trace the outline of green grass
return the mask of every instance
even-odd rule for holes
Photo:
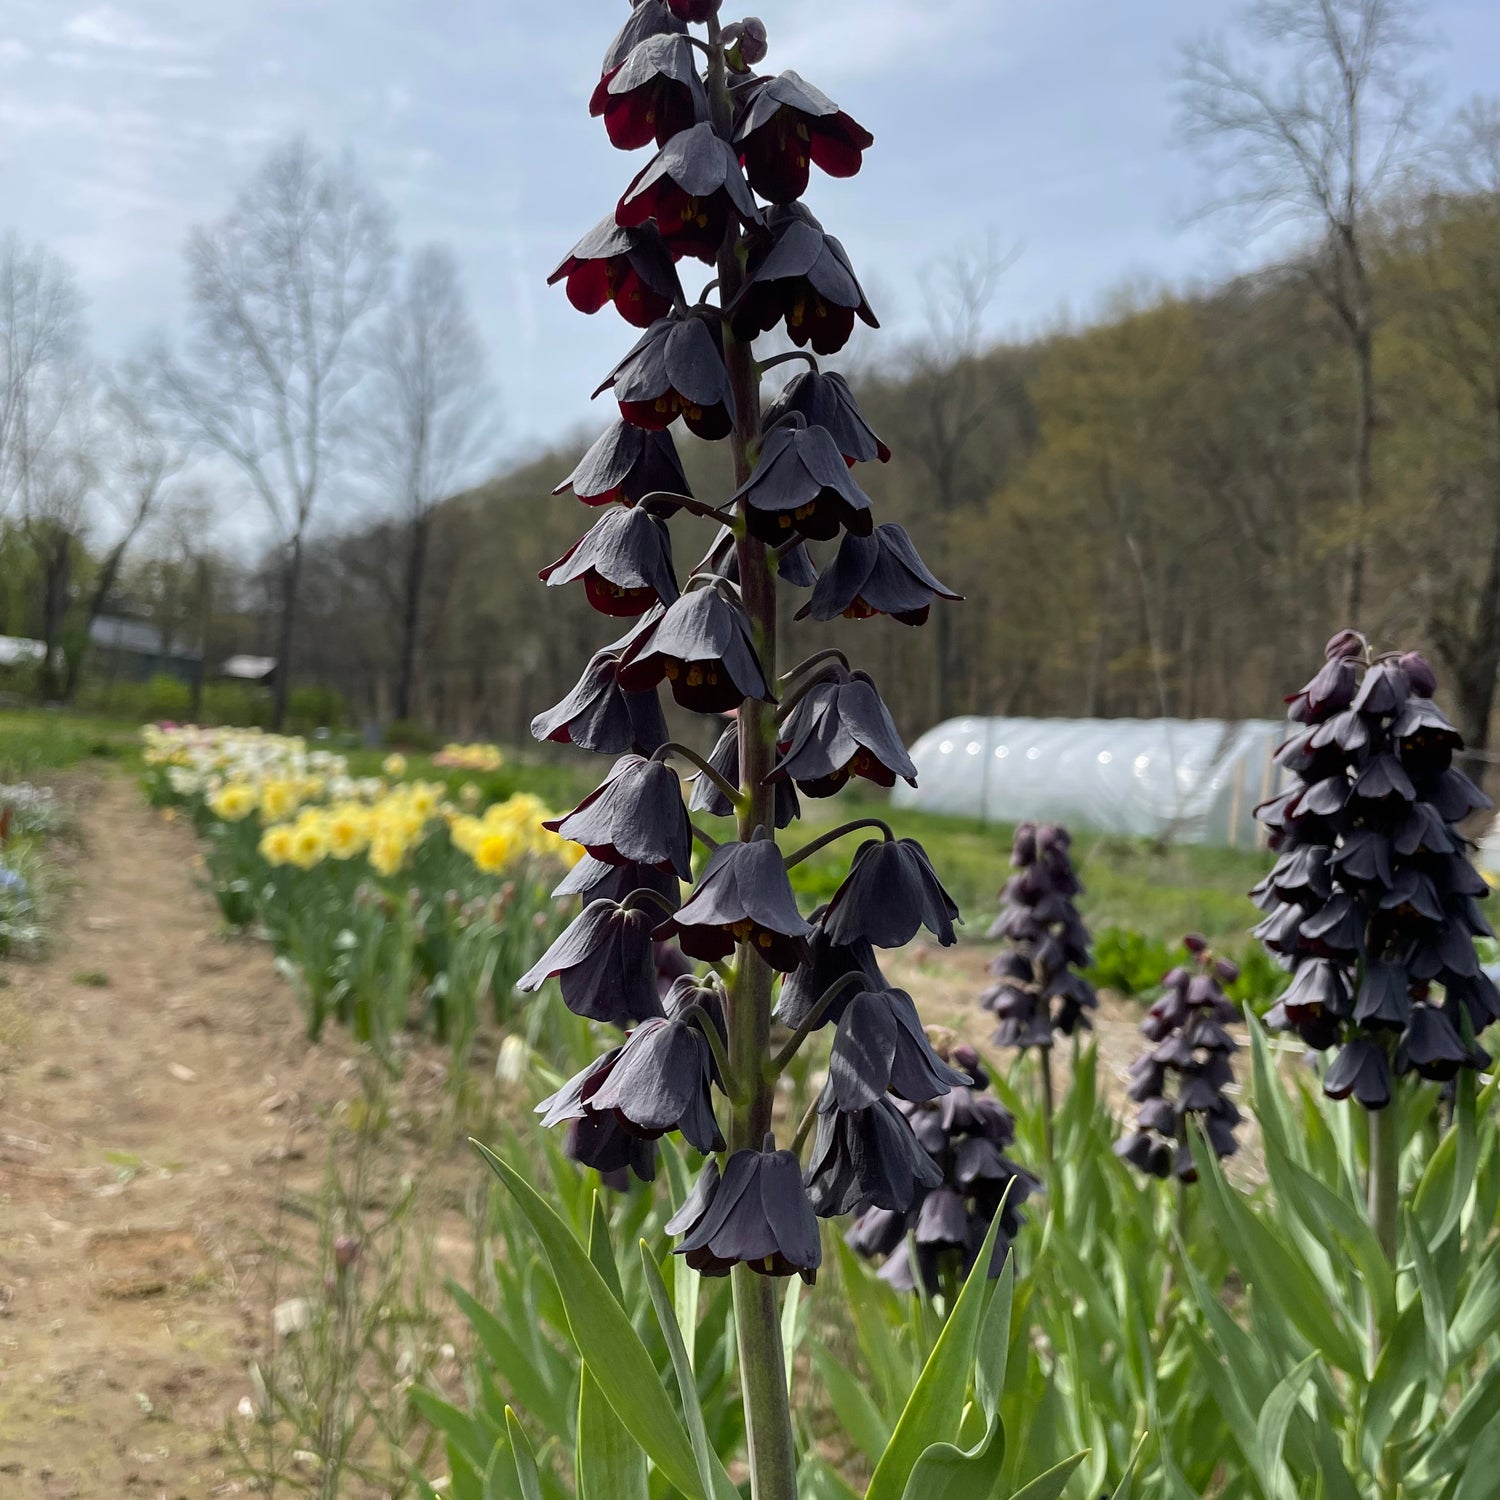
[[[27,780],[42,771],[64,769],[88,762],[117,764],[132,771],[140,765],[138,726],[117,720],[74,714],[61,709],[0,709],[0,781]]]

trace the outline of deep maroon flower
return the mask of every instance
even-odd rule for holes
[[[633,505],[648,495],[664,492],[693,497],[669,431],[649,430],[622,420],[615,421],[590,448],[574,470],[552,493],[559,494],[569,490],[585,505],[601,506],[617,502]],[[658,515],[669,515],[673,509],[669,502],[656,501]]]
[[[922,1190],[936,1187],[943,1178],[931,1156],[918,1145],[909,1123],[890,1099],[880,1098],[865,1108],[853,1112],[833,1107],[826,1094],[820,1103],[817,1130],[805,1180],[813,1210],[820,1217],[834,1217],[872,1207],[895,1213],[905,1213]]]
[[[523,993],[536,993],[548,979],[556,977],[565,1003],[576,1015],[621,1027],[662,1014],[651,954],[651,933],[655,919],[650,912],[605,900],[595,900],[564,930],[538,962],[515,985]]]
[[[864,1110],[889,1092],[911,1103],[923,1103],[971,1082],[969,1076],[946,1065],[931,1046],[911,997],[905,991],[885,989],[857,994],[850,1000],[838,1022],[829,1065],[828,1106],[847,1113]]]
[[[620,674],[621,685],[631,691],[648,691],[665,679],[679,705],[697,713],[724,713],[737,708],[748,698],[774,702],[754,649],[749,621],[736,590],[725,584],[690,585],[688,591],[667,610],[659,622],[636,638],[627,652]]]
[[[563,1152],[568,1158],[598,1171],[608,1187],[623,1192],[628,1186],[628,1174],[632,1173],[643,1182],[654,1181],[656,1173],[656,1142],[625,1132],[613,1114],[592,1114],[570,1121]]]
[[[653,219],[668,250],[676,258],[688,256],[714,263],[733,219],[758,227],[763,221],[734,150],[717,135],[711,122],[705,121],[673,136],[634,180],[616,208],[616,221],[623,227],[635,227]]]
[[[833,942],[846,945],[862,939],[880,948],[899,948],[908,944],[923,925],[945,946],[957,942],[953,924],[960,912],[938,879],[924,850],[914,839],[868,840],[856,853],[848,875],[829,903],[821,922]]]
[[[1391,1079],[1388,1055],[1384,1047],[1365,1039],[1356,1039],[1345,1044],[1324,1077],[1324,1090],[1331,1099],[1340,1100],[1353,1096],[1366,1109],[1375,1110],[1387,1107],[1391,1098]]]
[[[702,24],[718,13],[723,0],[665,0],[668,6],[675,16],[685,22]]]
[[[884,990],[890,987],[881,971],[873,948],[869,942],[859,939],[847,945],[834,943],[820,921],[827,908],[820,908],[814,915],[804,960],[783,982],[774,1015],[784,1025],[795,1030],[811,1019],[826,992],[849,975],[859,975],[862,983],[846,985],[819,1017],[819,1026],[835,1025],[855,995],[862,990]]]
[[[687,36],[661,32],[636,44],[620,66],[600,80],[590,100],[590,115],[603,118],[611,143],[621,150],[634,150],[652,143],[664,145],[676,134],[709,117],[708,99],[698,72],[693,50]]]
[[[730,957],[738,943],[746,943],[770,966],[786,973],[796,968],[806,955],[806,940],[812,929],[800,914],[779,849],[773,841],[763,836],[748,843],[726,843],[716,850],[704,868],[693,893],[680,909],[654,931],[657,939],[676,938],[685,954],[710,963]]]
[[[594,654],[578,683],[561,702],[533,719],[530,733],[539,741],[574,745],[594,753],[616,755],[629,751],[648,757],[668,741],[670,737],[656,691],[628,692],[619,685],[620,660],[631,637],[627,636]]]
[[[873,525],[870,501],[853,479],[832,438],[823,429],[807,427],[801,417],[793,415],[766,434],[757,468],[731,499],[744,504],[747,523],[752,533],[773,546],[797,536],[817,540],[831,540],[843,528],[855,535],[869,535]]]
[[[600,223],[576,245],[548,279],[549,286],[564,280],[568,299],[578,311],[591,315],[612,302],[626,322],[643,330],[668,313],[683,298],[675,267],[653,224],[621,229],[611,216]]]
[[[889,788],[899,776],[915,787],[917,771],[872,680],[862,672],[845,673],[811,688],[783,721],[778,732],[779,758],[769,780],[779,783],[793,782],[810,797],[832,796],[856,776]]]
[[[794,377],[768,406],[764,416],[764,428],[770,431],[783,416],[793,413],[802,414],[808,426],[827,430],[848,465],[878,459],[885,463],[891,459],[891,451],[866,423],[845,378],[838,373],[810,370]]]
[[[871,536],[846,534],[834,559],[823,571],[808,603],[798,612],[796,619],[810,617],[824,623],[840,616],[859,620],[883,613],[912,627],[925,623],[935,598],[956,601],[962,599],[939,582],[922,561],[904,528],[891,522],[877,526]]]
[[[720,736],[708,758],[709,764],[729,782],[737,785],[740,771],[739,756],[739,727],[737,718],[732,718]],[[735,810],[723,792],[712,779],[699,773],[694,779],[694,787],[689,802],[689,810],[719,817],[731,817]],[[800,818],[801,811],[795,787],[788,779],[777,782],[774,804],[776,828],[784,829]]]
[[[1442,1082],[1450,1081],[1462,1066],[1474,1067],[1483,1065],[1463,1042],[1448,1017],[1440,1010],[1428,1004],[1417,1004],[1411,1008],[1409,1020],[1396,1049],[1395,1068],[1399,1075],[1415,1072],[1427,1080]]]
[[[658,893],[673,908],[680,900],[680,882],[675,874],[637,863],[612,864],[585,855],[550,894],[555,901],[579,895],[586,903],[601,899],[620,904],[634,893],[643,889]]]
[[[596,397],[610,387],[626,422],[657,432],[669,426],[679,415],[695,435],[711,442],[724,438],[732,429],[735,413],[731,384],[723,361],[721,335],[717,323],[703,315],[691,313],[685,316],[674,315],[654,322],[594,393]]]
[[[794,541],[782,543],[775,553],[775,569],[778,578],[794,587],[811,588],[816,582],[818,576],[805,543],[799,536]],[[693,570],[694,574],[708,573],[739,585],[740,575],[737,540],[729,527],[723,527],[709,550]]]
[[[802,1184],[800,1163],[791,1151],[739,1151],[731,1155],[720,1181],[707,1180],[705,1191],[690,1201],[694,1215],[680,1214],[672,1222],[685,1236],[674,1252],[683,1255],[689,1267],[706,1276],[725,1276],[739,1263],[759,1274],[780,1277],[797,1274],[811,1284],[821,1263],[821,1246],[815,1217]]]
[[[756,87],[741,118],[735,135],[752,186],[770,203],[789,203],[806,193],[812,162],[831,176],[842,179],[856,175],[862,164],[862,153],[872,145],[874,137],[796,73],[788,70]]]
[[[783,323],[788,337],[798,347],[810,347],[824,357],[839,352],[849,342],[856,317],[874,329],[879,327],[841,242],[825,232],[816,218],[799,203],[772,210],[766,221],[771,238],[762,254],[752,254],[744,287],[728,311],[737,337],[747,342]]]
[[[691,830],[677,775],[666,763],[629,754],[620,757],[604,782],[565,816],[544,821],[545,827],[585,847],[593,857],[611,863],[639,863],[674,872],[682,879],[691,879]]]
[[[635,618],[657,605],[670,606],[680,596],[672,566],[670,533],[665,523],[643,507],[615,507],[607,511],[565,555],[541,570],[539,576],[551,588],[581,579],[590,605],[605,615]]]

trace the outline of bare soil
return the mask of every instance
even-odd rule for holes
[[[360,1091],[350,1051],[338,1038],[307,1044],[296,1000],[265,945],[223,935],[190,829],[148,809],[130,781],[113,777],[71,784],[79,835],[68,856],[74,885],[43,960],[0,965],[0,1496],[13,1500],[140,1496],[161,1500],[241,1493],[225,1425],[250,1389],[249,1364],[268,1347],[279,1272],[273,1246],[310,1229],[284,1212],[296,1194],[315,1194],[326,1164],[330,1124]]]

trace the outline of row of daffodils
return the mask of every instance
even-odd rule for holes
[[[220,907],[230,924],[267,936],[298,982],[313,1036],[332,1015],[384,1050],[415,1029],[426,1029],[467,1053],[483,1013],[507,1020],[513,985],[556,932],[548,893],[584,851],[544,827],[549,809],[528,793],[487,804],[481,784],[467,780],[450,793],[449,783],[412,776],[403,757],[390,755],[378,776],[354,776],[345,757],[294,738],[241,729],[149,726],[143,732],[149,791],[154,803],[189,816],[207,841],[206,863]],[[431,761],[447,772],[493,773],[503,762],[493,745],[449,745]]]

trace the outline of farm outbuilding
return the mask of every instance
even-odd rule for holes
[[[1253,809],[1280,788],[1281,774],[1272,757],[1288,730],[1284,721],[980,718],[951,719],[926,732],[910,749],[919,772],[917,789],[898,783],[892,799],[897,806],[1009,823],[1025,819],[1056,821],[1081,829],[1235,847],[1253,847],[1259,835]]]

